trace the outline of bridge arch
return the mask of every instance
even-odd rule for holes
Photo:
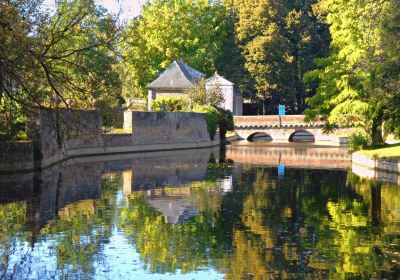
[[[289,142],[315,142],[315,135],[312,133],[306,130],[297,130],[299,131],[295,131],[289,135]]]
[[[253,142],[258,140],[267,141],[273,141],[273,138],[268,134],[264,132],[260,131],[261,132],[255,132],[249,135],[247,138],[248,141]]]

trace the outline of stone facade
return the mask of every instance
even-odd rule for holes
[[[207,131],[207,125],[203,114],[187,112],[178,113],[170,112],[140,112],[126,111],[125,115],[132,115],[132,130],[127,132],[132,134],[132,144],[136,145],[186,143],[210,142],[210,137]]]

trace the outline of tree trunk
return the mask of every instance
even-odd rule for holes
[[[383,115],[383,111],[382,113],[381,109],[377,117],[372,120],[371,136],[372,140],[372,145],[375,146],[384,143],[382,133]]]
[[[266,102],[267,101],[263,100],[262,105],[262,115],[266,115]]]

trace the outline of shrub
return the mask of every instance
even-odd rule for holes
[[[211,140],[215,140],[214,139],[220,120],[220,114],[218,110],[214,107],[210,105],[197,105],[193,108],[193,112],[204,113],[205,115],[207,125],[207,129],[209,133]]]
[[[226,134],[228,130],[234,130],[233,117],[232,113],[228,110],[222,109],[223,108],[218,108],[219,116],[219,122],[220,138],[221,143],[226,142]]]
[[[350,151],[353,152],[363,149],[364,149],[368,148],[371,144],[371,140],[365,135],[360,133],[355,133],[357,134],[352,134],[349,138],[348,146]]]
[[[169,96],[164,96],[166,97],[161,97],[156,99],[152,101],[152,109],[155,111],[166,111],[175,112],[188,111],[189,109],[189,103],[186,99],[173,97]]]
[[[121,128],[123,127],[124,117],[124,113],[122,109],[114,108],[115,109],[110,109],[104,108],[106,109],[101,110],[101,114],[102,120],[103,130],[106,132],[111,131],[116,128]]]

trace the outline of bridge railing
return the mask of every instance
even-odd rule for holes
[[[246,127],[269,126],[320,126],[325,125],[323,121],[319,120],[312,122],[305,122],[305,115],[288,115],[284,116],[272,115],[264,115],[262,116],[234,116],[233,118],[235,127]]]

